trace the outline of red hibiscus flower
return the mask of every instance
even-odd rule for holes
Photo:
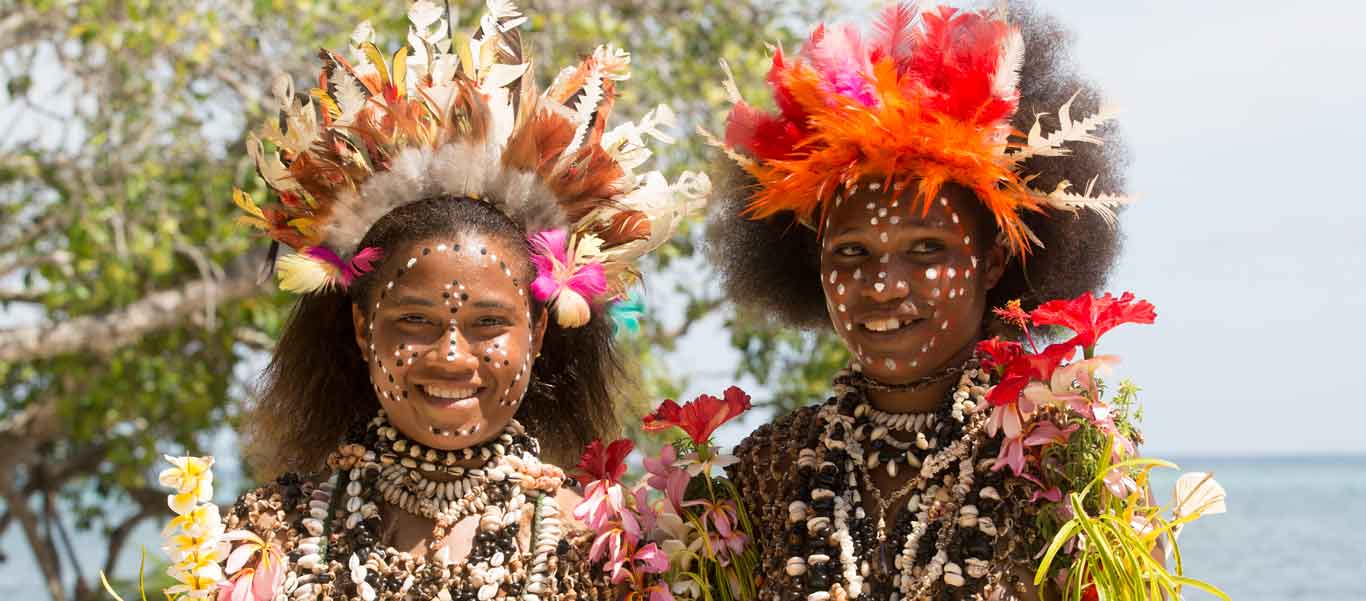
[[[626,471],[625,458],[633,451],[634,443],[628,439],[620,439],[612,442],[604,448],[603,443],[599,440],[592,441],[585,449],[577,468],[580,476],[588,480],[606,480],[612,483],[617,483]]]
[[[1063,362],[1072,358],[1076,346],[1069,343],[1054,344],[1047,347],[1043,352],[1035,354],[1022,352],[1014,342],[1016,351],[1001,355],[1001,358],[1009,358],[1009,363],[1004,366],[1004,372],[999,383],[987,393],[987,400],[994,406],[1007,405],[1016,402],[1029,382],[1036,380],[1045,382],[1049,381],[1053,373]]]
[[[1071,300],[1057,300],[1046,302],[1031,312],[1031,318],[1036,326],[1054,325],[1066,327],[1076,334],[1068,343],[1085,348],[1088,356],[1101,336],[1114,327],[1126,323],[1152,324],[1156,318],[1154,305],[1144,300],[1135,300],[1133,293],[1125,292],[1117,299],[1108,292],[1098,299],[1088,292]]]
[[[724,399],[704,394],[681,406],[671,399],[665,400],[654,412],[643,419],[643,426],[646,431],[660,431],[676,426],[684,430],[697,446],[705,446],[714,431],[723,424],[738,415],[751,408],[750,396],[738,387],[732,386],[724,392]]]
[[[1006,367],[1025,352],[1019,342],[1001,340],[998,336],[978,342],[976,349],[981,357],[981,367],[988,370]]]

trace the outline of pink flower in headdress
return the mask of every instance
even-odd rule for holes
[[[579,327],[587,323],[591,317],[591,302],[607,290],[605,270],[602,264],[586,260],[598,251],[599,241],[591,236],[585,236],[577,241],[572,258],[568,245],[568,233],[563,229],[546,230],[532,236],[529,241],[532,249],[531,258],[537,269],[537,276],[531,285],[532,294],[540,302],[552,303],[555,308],[557,323],[564,327]]]

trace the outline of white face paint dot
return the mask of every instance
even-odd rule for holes
[[[937,268],[932,267],[925,270],[925,275],[926,279],[931,280],[935,280],[938,278],[939,272]]]
[[[870,225],[876,226],[879,223],[878,218],[874,217],[870,219]]]
[[[845,285],[841,283],[837,287],[837,294],[842,295],[844,295],[846,290]]]
[[[880,257],[879,262],[883,264],[887,264],[889,262],[890,256],[889,254],[884,254]]]
[[[848,323],[845,324],[845,328],[847,331],[851,331],[852,329],[852,324]]]
[[[853,277],[856,281],[861,281],[862,277],[862,275],[861,268],[859,268],[854,272]]]
[[[412,257],[414,258],[410,258],[406,265],[407,268],[412,268],[415,264],[417,261],[417,257]]]
[[[890,216],[889,222],[893,225],[897,225],[900,221],[900,217],[895,215],[891,217]]]
[[[878,216],[881,217],[886,217],[888,212],[886,208],[880,208],[878,211]]]
[[[948,205],[948,200],[946,197],[942,197],[939,199],[941,206],[947,207]]]
[[[941,295],[941,291],[939,288],[935,288],[932,292],[932,296],[936,298],[937,298]]]
[[[896,284],[897,288],[902,289],[906,289],[907,285],[905,281],[900,281],[899,279]]]
[[[970,269],[965,269],[964,274],[965,279],[970,279],[972,276],[972,270]]]
[[[948,321],[943,321],[945,322],[941,322],[941,330],[946,330],[948,326]],[[933,343],[933,338],[932,341]]]
[[[888,276],[886,272],[879,272],[878,275],[878,279],[884,279]]]
[[[888,242],[888,234],[885,232],[880,232],[879,237],[880,241],[884,243]]]
[[[833,270],[832,270],[829,275],[829,283],[833,284],[835,281],[837,275],[837,271]]]
[[[949,279],[952,279],[956,277],[957,273],[956,269],[952,267],[949,267],[946,272]]]
[[[894,360],[888,358],[884,360],[884,366],[889,370],[894,370],[896,365]]]
[[[958,290],[950,289],[948,296],[949,299],[954,299],[957,295],[957,291]]]
[[[869,184],[869,189],[873,191],[879,191],[882,187],[881,183],[874,182]]]
[[[841,312],[846,312],[846,306],[843,304],[839,304],[837,309]]]
[[[880,293],[881,292],[885,289],[885,284],[881,282],[878,282],[874,284],[874,286],[875,290]]]
[[[964,244],[967,245],[971,243],[971,239],[970,236],[964,236],[963,241]]]
[[[957,213],[956,212],[951,214],[951,219],[954,224],[958,224],[959,222],[959,217]]]
[[[876,203],[872,202],[870,202],[866,204],[866,209],[869,210],[874,210],[876,207]]]

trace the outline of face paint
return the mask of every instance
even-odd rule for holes
[[[516,273],[499,255],[514,256],[506,243],[477,234],[465,234],[452,241],[421,243],[400,251],[397,267],[375,274],[385,281],[366,319],[365,347],[369,349],[371,379],[380,401],[393,425],[420,444],[439,449],[456,449],[475,445],[500,432],[513,415],[526,391],[534,344],[530,302],[525,290],[526,273]]]
[[[962,349],[975,342],[985,311],[987,284],[982,278],[971,278],[985,249],[973,245],[980,227],[986,227],[969,190],[947,184],[927,208],[916,202],[917,185],[901,186],[899,181],[892,199],[882,186],[853,187],[829,214],[822,242],[821,272],[827,274],[822,283],[829,305],[836,308],[830,318],[861,368],[872,377],[888,383],[907,382],[945,365]]]

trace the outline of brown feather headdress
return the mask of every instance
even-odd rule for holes
[[[638,121],[606,129],[617,83],[629,79],[629,54],[604,45],[576,66],[564,69],[544,93],[538,93],[517,27],[527,20],[509,0],[490,0],[476,31],[448,40],[445,13],[428,0],[419,0],[410,6],[408,43],[387,59],[372,42],[373,29],[365,22],[353,33],[351,59],[324,49],[318,84],[301,103],[287,77],[278,81],[273,90],[281,114],[248,140],[248,151],[276,200],[260,204],[238,189],[233,201],[247,214],[239,219],[298,252],[277,262],[282,288],[304,294],[347,284],[371,268],[380,251],[356,248],[367,231],[382,216],[407,203],[442,196],[488,201],[531,233],[565,229],[565,255],[585,264],[601,265],[608,278],[600,301],[620,297],[637,277],[632,262],[665,242],[682,217],[701,208],[711,187],[705,175],[687,173],[672,186],[657,172],[635,173],[650,156],[646,140],[673,141],[660,129],[674,126],[673,112],[663,104]]]

